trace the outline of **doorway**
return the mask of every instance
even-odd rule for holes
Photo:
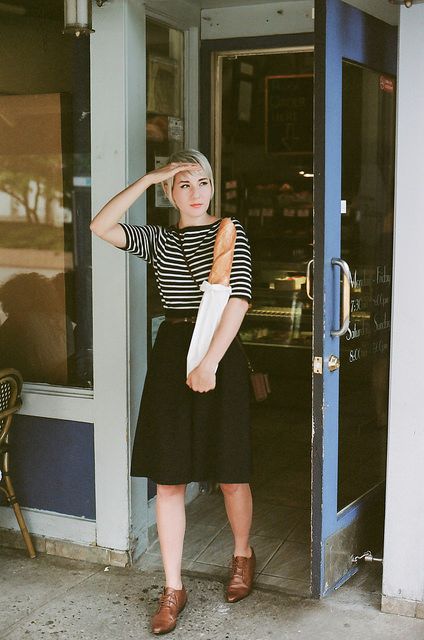
[[[254,497],[254,516],[252,540],[258,559],[257,584],[276,586],[306,596],[310,591],[310,551],[311,473],[310,469],[311,415],[312,303],[307,291],[306,273],[308,262],[313,258],[313,130],[314,56],[312,47],[216,52],[214,56],[214,96],[213,158],[217,186],[214,209],[224,216],[236,216],[245,228],[251,245],[253,272],[253,304],[242,325],[240,334],[254,367],[269,373],[272,393],[263,404],[252,405],[252,424],[254,459],[252,490]]]
[[[224,216],[235,216],[243,225],[249,237],[252,253],[254,301],[239,333],[255,368],[268,372],[273,392],[264,403],[251,405],[254,464],[253,482],[254,511],[251,541],[257,558],[256,584],[306,597],[310,595],[311,547],[311,403],[312,301],[306,292],[306,266],[313,256],[313,51],[311,46],[231,53],[217,52],[209,78],[217,88],[211,122],[215,122],[213,153],[207,153],[213,165],[216,191],[214,210]],[[183,556],[183,570],[226,580],[233,549],[231,531],[226,517],[222,495],[212,487],[204,487],[204,492],[187,505],[187,525]],[[142,567],[160,566],[159,543],[155,540],[142,560]],[[279,116],[282,106],[290,125]],[[202,124],[211,133],[210,122],[205,119]]]
[[[394,77],[352,59],[341,59],[340,200],[337,224],[323,231],[323,219],[314,209],[314,177],[318,166],[313,151],[321,135],[314,111],[316,62],[312,47],[269,48],[264,50],[235,48],[215,51],[212,58],[213,80],[211,155],[217,182],[215,209],[223,216],[236,216],[245,227],[252,245],[254,302],[242,325],[241,336],[254,366],[271,374],[272,395],[263,405],[252,405],[255,470],[252,484],[255,506],[252,539],[257,548],[263,545],[263,556],[259,550],[257,583],[301,594],[324,595],[340,585],[358,570],[356,558],[370,546],[375,557],[382,554],[390,333],[393,207],[395,88]],[[313,311],[324,307],[325,287],[315,295],[311,264],[317,253],[316,236],[322,233],[325,239],[340,236],[340,259],[330,263],[332,278],[330,326],[324,322],[333,341],[331,357],[316,357],[318,340],[313,344]],[[337,402],[327,416],[326,430],[316,417],[319,410],[312,401],[312,369],[317,390],[316,376],[326,377],[327,389],[337,390]],[[222,563],[226,555],[218,551],[219,543],[230,550],[231,538],[224,528],[200,555],[195,564]],[[317,444],[327,438],[327,460],[316,458]],[[311,538],[311,497],[315,499],[315,543]],[[341,279],[337,264],[353,266]],[[197,518],[201,498],[191,507]],[[342,305],[335,301],[342,292]]]
[[[253,262],[253,304],[241,326],[241,336],[255,368],[270,373],[272,394],[264,403],[251,406],[254,449],[254,520],[251,537],[258,559],[256,583],[303,595],[324,596],[340,586],[359,569],[355,558],[370,547],[376,557],[382,552],[390,332],[393,208],[395,93],[394,66],[396,31],[337,0],[332,0],[316,10],[316,48],[308,34],[203,42],[201,150],[212,159],[216,182],[215,213],[237,217],[244,226],[251,244]],[[188,506],[188,526],[183,565],[185,570],[224,578],[233,546],[220,494],[202,494]],[[380,43],[378,48],[359,46],[363,41]]]

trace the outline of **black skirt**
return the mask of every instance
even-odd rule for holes
[[[250,414],[250,379],[245,357],[237,339],[233,340],[220,362],[216,374],[216,388],[206,393],[194,392],[186,383],[186,359],[195,323],[172,323],[166,320],[160,325],[152,351],[144,386],[132,456],[131,475],[147,477],[160,484],[178,484],[200,481],[231,483],[246,483],[250,481],[251,471]]]

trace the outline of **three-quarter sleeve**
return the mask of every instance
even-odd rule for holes
[[[126,245],[122,249],[139,257],[150,263],[152,263],[157,251],[157,245],[160,232],[160,227],[156,225],[144,225],[140,226],[123,223],[119,223],[125,232],[126,240]]]
[[[243,226],[237,219],[233,218],[232,219],[237,231],[235,246],[234,255],[230,279],[230,285],[232,289],[231,297],[238,297],[247,299],[250,304],[252,297],[252,278],[251,255],[249,241]]]

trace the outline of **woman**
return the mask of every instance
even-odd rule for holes
[[[256,557],[248,542],[252,516],[252,498],[249,484],[251,468],[249,406],[249,378],[245,358],[236,337],[251,298],[251,269],[249,243],[239,220],[233,219],[237,233],[230,281],[231,293],[206,355],[197,367],[186,375],[186,358],[202,294],[199,284],[208,277],[212,264],[214,243],[221,219],[207,213],[214,187],[210,163],[199,151],[185,150],[172,155],[167,166],[148,173],[111,199],[91,222],[91,230],[101,238],[152,263],[166,318],[159,328],[145,381],[132,457],[131,475],[149,477],[157,483],[157,526],[166,583],[152,622],[152,633],[166,633],[175,629],[177,617],[186,604],[187,596],[181,577],[181,565],[185,526],[185,484],[194,481],[219,482],[234,537],[234,549],[230,579],[226,592],[227,602],[236,602],[251,593]],[[128,225],[119,222],[124,213],[148,187],[160,183],[173,206],[179,211],[179,220],[176,226],[166,228],[155,225]]]

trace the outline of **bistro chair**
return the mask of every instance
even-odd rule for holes
[[[21,397],[21,393],[23,382],[21,374],[16,369],[4,369],[0,371],[0,489],[6,496],[8,502],[13,509],[30,557],[35,558],[36,554],[27,528],[19,505],[16,498],[10,475],[9,464],[10,447],[8,442],[9,434],[14,414],[19,410],[22,404]]]

